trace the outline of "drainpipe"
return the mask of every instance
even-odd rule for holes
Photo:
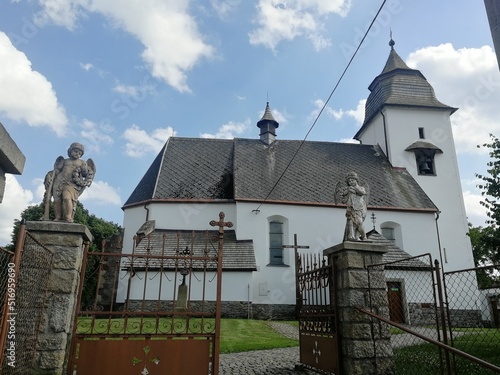
[[[390,160],[388,148],[387,130],[386,127],[386,120],[385,115],[384,115],[382,110],[380,110],[380,113],[383,119],[383,126],[385,145],[386,151],[386,155],[390,162],[392,163],[392,161]]]
[[[144,208],[146,211],[146,216],[145,221],[147,222],[149,219],[149,208],[147,207],[148,205],[148,203],[146,203],[144,204]]]
[[[440,216],[441,211],[437,211],[435,221],[436,229],[438,244],[439,253],[440,257],[441,267],[442,272],[444,272],[444,265],[442,252],[440,239],[440,235],[438,223],[438,220]]]

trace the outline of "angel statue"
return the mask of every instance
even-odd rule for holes
[[[48,172],[45,178],[44,183],[46,189],[44,198],[45,206],[45,211],[41,220],[49,220],[49,209],[52,196],[54,200],[55,221],[60,221],[73,222],[75,212],[78,199],[85,189],[91,185],[96,171],[95,165],[92,159],[85,161],[80,159],[84,152],[84,146],[76,142],[71,144],[68,150],[68,154],[69,158],[65,159],[62,155],[56,159],[53,170]]]
[[[346,215],[346,224],[343,241],[349,241],[366,240],[366,233],[363,225],[367,211],[367,203],[369,195],[369,186],[365,183],[360,183],[358,176],[355,172],[349,172],[346,177],[345,181],[339,181],[336,186],[335,193],[335,199],[336,203],[347,204]]]

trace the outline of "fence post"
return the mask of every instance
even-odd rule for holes
[[[26,228],[36,240],[54,252],[53,262],[47,286],[47,302],[39,332],[37,345],[36,362],[37,371],[53,374],[65,374],[68,362],[75,311],[77,304],[77,297],[81,274],[81,269],[85,244],[93,239],[87,227],[81,224],[72,223],[43,221],[37,222],[27,222]]]
[[[341,349],[341,375],[394,375],[394,366],[390,335],[387,325],[374,322],[372,327],[371,317],[357,310],[358,306],[370,310],[379,315],[389,317],[389,311],[384,272],[382,268],[370,271],[370,282],[369,282],[367,266],[382,263],[382,256],[388,250],[386,245],[367,242],[352,242],[348,241],[324,250],[324,255],[328,256],[329,262],[334,268],[334,273],[336,289],[335,293],[337,304],[339,345]]]

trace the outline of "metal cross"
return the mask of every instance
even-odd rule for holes
[[[319,342],[315,341],[315,346],[312,350],[312,352],[316,359],[316,364],[320,363],[319,362],[319,358],[321,355],[321,351],[322,350],[318,349],[318,343]]]
[[[296,297],[296,317],[298,320],[300,309],[302,304],[302,300],[301,298],[299,285],[297,279],[297,278],[299,271],[298,253],[298,249],[307,249],[311,248],[308,246],[304,246],[298,245],[297,236],[297,234],[294,234],[294,245],[284,245],[281,247],[286,248],[293,248],[294,250],[295,262],[295,275]]]
[[[372,212],[371,217],[371,219],[373,224],[373,228],[375,231],[376,217],[374,213],[375,212]]]
[[[226,227],[230,228],[234,225],[233,224],[232,222],[224,222],[224,218],[225,216],[224,212],[220,212],[219,215],[219,221],[215,221],[215,220],[210,221],[210,225],[216,227],[214,226],[218,226],[219,228],[219,235],[224,233],[224,229],[222,228]]]

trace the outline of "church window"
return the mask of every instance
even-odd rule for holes
[[[394,228],[390,228],[386,227],[387,228],[381,228],[382,236],[389,240],[395,241]]]
[[[421,139],[425,139],[424,127],[423,129],[423,127],[419,127],[418,130],[419,134],[419,138]]]
[[[270,265],[284,265],[283,258],[283,223],[276,221],[271,221],[269,224],[269,232],[270,254]]]
[[[403,241],[402,228],[400,224],[392,221],[387,221],[382,223],[380,227],[381,231],[381,235],[385,238],[393,242],[397,246],[403,250]]]

